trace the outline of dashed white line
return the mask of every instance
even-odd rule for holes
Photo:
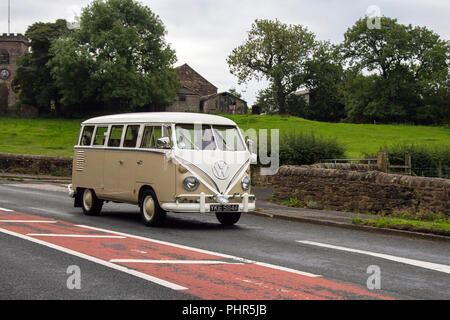
[[[296,241],[296,242],[304,244],[316,246],[338,250],[367,255],[375,257],[389,260],[401,263],[423,268],[450,274],[450,266],[446,265],[417,260],[390,255],[361,250],[344,247],[326,244],[317,242],[309,241]]]
[[[134,263],[155,264],[211,264],[209,265],[218,264],[244,264],[242,263],[236,262],[238,263],[215,260],[157,260],[137,259],[113,259],[108,261],[115,263]]]

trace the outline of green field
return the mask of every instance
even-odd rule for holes
[[[381,146],[402,142],[447,146],[450,147],[450,127],[395,125],[378,125],[316,122],[295,117],[235,115],[227,117],[235,121],[244,131],[250,129],[280,129],[280,133],[293,130],[298,131],[314,132],[317,136],[333,137],[346,147],[347,158],[358,158],[364,153],[376,153]],[[14,153],[63,156],[72,156],[74,145],[77,139],[80,125],[82,119],[71,120],[63,119],[24,119],[5,117],[0,117],[0,153]]]

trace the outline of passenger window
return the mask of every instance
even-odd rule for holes
[[[106,132],[107,134],[108,127],[97,127],[97,128],[94,140],[94,146],[104,146],[106,137]]]
[[[124,142],[123,147],[130,148],[135,148],[136,146],[139,130],[140,126],[136,125],[131,125],[133,126],[127,126],[127,129]]]
[[[121,138],[123,129],[123,126],[112,126],[109,140],[108,145],[110,147],[120,147]]]
[[[153,126],[146,126],[144,129],[143,137],[142,139],[141,148],[151,148],[155,145],[154,141],[153,132]]]
[[[83,146],[90,146],[91,144],[93,134],[94,130],[94,126],[85,126],[83,130],[82,139],[81,137],[80,145]]]
[[[157,144],[157,140],[160,138],[165,137],[169,137],[171,141],[171,138],[170,127],[166,126],[146,126],[144,130],[143,138],[142,139],[141,148],[153,149],[157,149],[158,148]],[[172,146],[172,141],[171,144]]]

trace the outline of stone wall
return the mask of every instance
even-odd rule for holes
[[[365,212],[391,212],[395,210],[415,209],[413,210],[423,209],[450,214],[450,180],[446,179],[419,177],[391,174],[375,171],[360,171],[329,169],[312,166],[282,166],[277,175],[271,178],[274,190],[273,195],[274,200],[286,200],[292,197],[296,197],[305,202],[314,202],[318,207],[336,210],[346,210]]]
[[[305,168],[316,168],[331,169],[351,171],[360,171],[364,172],[371,171],[378,171],[379,169],[376,164],[362,164],[340,163],[316,163],[318,164],[300,166],[298,167]],[[252,166],[251,171],[251,177],[253,185],[266,185],[264,186],[272,185],[276,176],[265,176],[260,174],[261,168],[260,166]]]
[[[0,153],[0,172],[5,173],[33,174],[40,175],[46,175],[62,177],[72,177],[72,158],[68,157],[49,157],[45,156],[23,155],[8,154]]]

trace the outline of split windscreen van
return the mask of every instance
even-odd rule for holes
[[[163,222],[167,212],[181,212],[215,214],[220,223],[227,225],[235,224],[243,213],[255,209],[255,196],[251,194],[250,164],[256,162],[256,155],[251,153],[236,123],[226,118],[213,115],[185,113],[136,113],[98,117],[82,122],[78,142],[74,149],[72,183],[69,187],[69,195],[74,198],[75,207],[81,207],[85,215],[98,215],[105,201],[135,204],[139,206],[143,222],[150,226],[158,225]]]

